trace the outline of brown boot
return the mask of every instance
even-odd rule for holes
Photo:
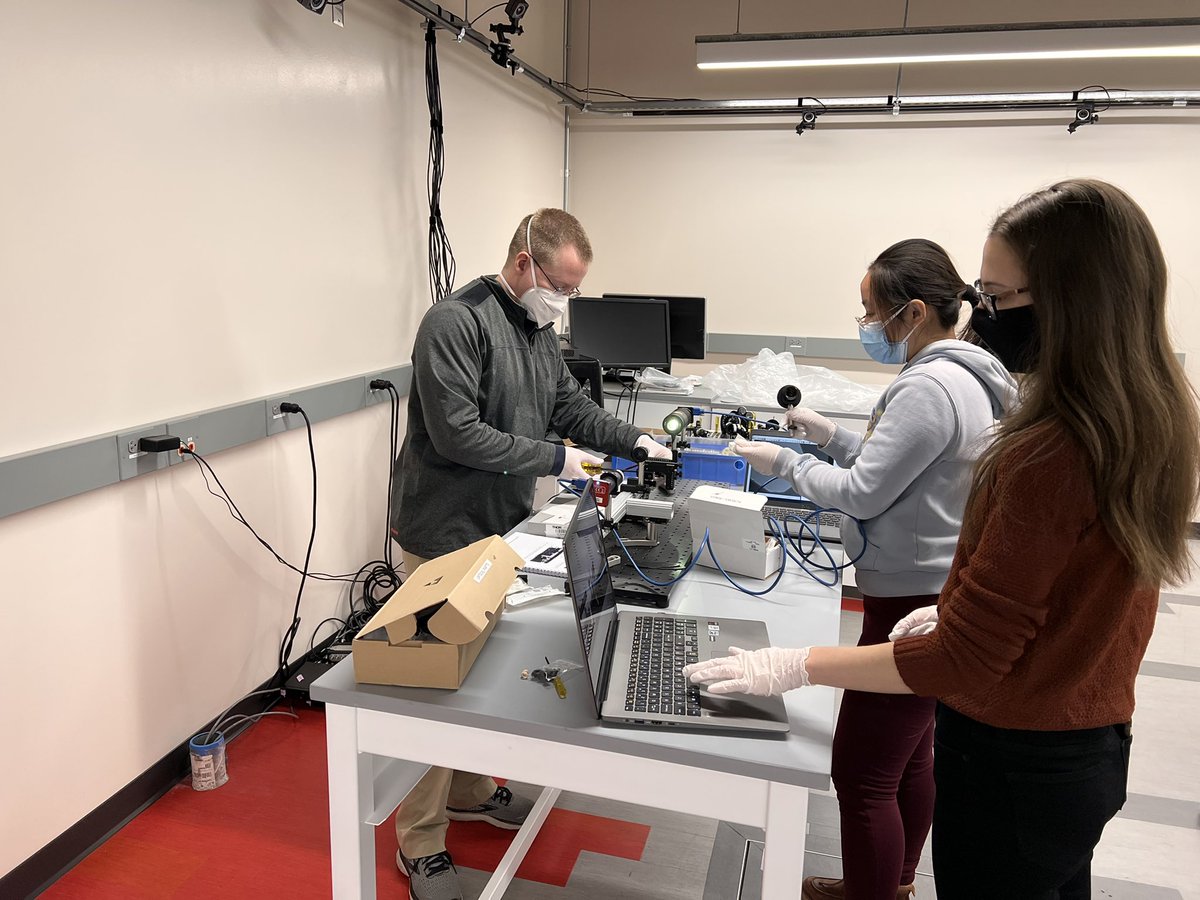
[[[808,877],[803,880],[802,900],[844,900],[845,896],[844,883],[842,879],[838,879],[819,877]],[[915,888],[913,884],[898,887],[896,895],[897,900],[909,900],[915,896]]]

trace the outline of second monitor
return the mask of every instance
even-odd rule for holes
[[[671,364],[671,339],[668,305],[666,299],[577,297],[570,300],[570,341],[576,352],[597,359],[606,369],[640,369],[650,367],[665,369]]]
[[[605,293],[603,297],[614,299],[662,299],[668,301],[671,347],[671,356],[675,359],[704,360],[706,352],[706,298],[698,297]]]

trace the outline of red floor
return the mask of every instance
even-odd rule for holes
[[[175,787],[49,889],[43,897],[133,900],[171,898],[328,898],[331,893],[328,852],[328,806],[323,714],[301,709],[299,721],[269,716],[233,742],[228,751],[229,782],[213,792],[194,792],[187,782]],[[555,808],[518,873],[520,878],[564,887],[581,850],[640,860],[650,827]],[[447,844],[458,866],[492,872],[514,835],[482,823],[452,823]],[[408,897],[405,882],[393,863],[398,843],[390,822],[376,829],[377,880],[379,897]]]

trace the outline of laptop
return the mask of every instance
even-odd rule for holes
[[[600,516],[589,483],[578,502],[564,539],[570,591],[583,653],[584,668],[599,719],[636,726],[669,726],[718,731],[785,733],[790,727],[782,698],[741,695],[714,695],[685,681],[681,672],[683,665],[728,655],[731,645],[753,650],[770,644],[765,622],[617,609],[602,538]]]
[[[812,532],[794,519],[788,520],[788,516],[797,516],[817,530],[821,541],[840,544],[843,513],[828,511],[813,514],[820,506],[797,492],[786,478],[761,472],[751,467],[746,490],[766,496],[767,502],[763,508],[764,533],[773,534],[767,519],[773,516],[791,537],[812,539]],[[755,430],[753,440],[772,443],[802,453],[810,454],[831,465],[835,464],[832,458],[820,449],[816,443],[792,436],[786,432]]]

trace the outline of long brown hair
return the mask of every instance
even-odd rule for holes
[[[1067,180],[1025,197],[998,217],[990,232],[1006,242],[1023,264],[1041,338],[1040,358],[1021,385],[1021,402],[1000,427],[997,439],[984,453],[975,472],[971,499],[965,531],[978,536],[1000,459],[1034,461],[1047,436],[1064,429],[1078,441],[1090,462],[1099,518],[1130,563],[1139,582],[1148,585],[1184,580],[1190,568],[1187,540],[1197,499],[1200,470],[1200,429],[1194,392],[1170,346],[1166,324],[1167,267],[1159,242],[1143,210],[1122,190],[1098,180]]]

